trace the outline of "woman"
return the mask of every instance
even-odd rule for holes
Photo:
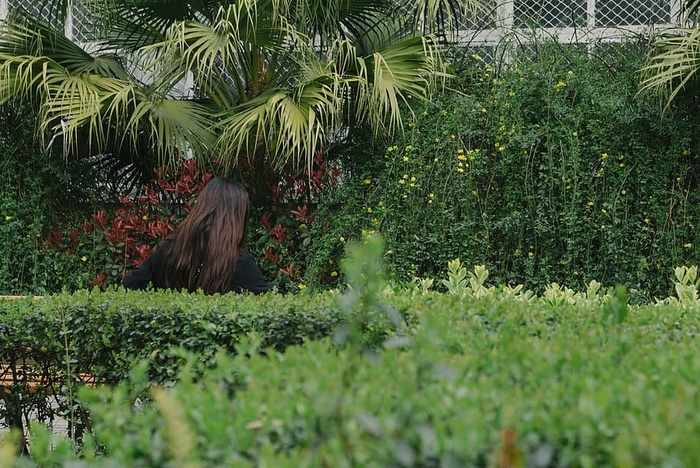
[[[216,177],[206,185],[187,217],[178,227],[139,267],[124,278],[123,285],[128,289],[144,289],[151,283],[154,289],[165,288],[193,292],[201,289],[206,294],[249,291],[257,294],[273,289],[273,285],[265,279],[250,253],[246,250],[244,241],[249,211],[248,195],[242,185],[235,181],[222,177]]]

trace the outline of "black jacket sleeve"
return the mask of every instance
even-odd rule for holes
[[[127,274],[123,280],[122,284],[127,289],[137,289],[142,290],[146,289],[149,284],[152,280],[154,259],[156,253],[154,252],[136,269]]]
[[[246,249],[241,249],[231,290],[238,293],[248,291],[257,294],[272,290],[274,286],[263,275],[251,254]]]

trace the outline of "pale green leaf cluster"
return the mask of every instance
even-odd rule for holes
[[[653,92],[658,94],[667,108],[678,98],[679,94],[697,85],[699,80],[697,74],[700,67],[700,28],[697,21],[700,10],[700,3],[696,0],[687,0],[681,2],[683,14],[682,19],[686,27],[673,28],[661,32],[652,42],[652,49],[646,63],[642,69],[641,92]]]
[[[66,38],[62,32],[29,15],[14,14],[0,24],[0,102],[32,103],[40,109],[42,131],[51,141],[60,140],[66,153],[152,153],[162,161],[184,153],[217,160],[231,167],[241,158],[267,158],[277,164],[306,161],[309,165],[316,150],[322,150],[353,126],[369,125],[378,136],[402,130],[402,110],[409,97],[427,98],[439,78],[446,76],[442,53],[432,34],[444,29],[437,18],[452,18],[478,6],[475,0],[426,2],[382,1],[246,0],[240,2],[192,1],[171,4],[149,0],[93,2],[84,3],[98,28],[98,41],[88,49]],[[65,7],[61,0],[45,3]]]

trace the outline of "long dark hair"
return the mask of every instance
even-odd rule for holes
[[[244,240],[249,212],[248,195],[242,185],[234,180],[222,177],[216,177],[209,182],[198,197],[190,213],[171,235],[162,243],[155,270],[156,283],[165,288],[180,290],[185,289],[191,292],[201,289],[205,294],[224,293],[230,290],[241,248],[246,244]]]

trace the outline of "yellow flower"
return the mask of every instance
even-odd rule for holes
[[[554,86],[557,88],[565,87],[566,85],[566,83],[560,80],[559,80],[557,84]]]
[[[460,167],[456,169],[458,170],[457,171],[461,173],[465,172],[464,171],[464,169]]]
[[[601,159],[606,159],[608,156],[608,154],[606,153],[602,153],[601,155]]]
[[[412,145],[408,145],[405,147],[405,151],[409,151],[413,148]]]
[[[299,284],[298,288],[301,290],[306,289],[307,286],[304,284]]]
[[[372,184],[371,183],[371,179],[364,179],[363,183],[366,185]]]
[[[604,209],[601,209],[601,211],[604,215],[605,214],[607,213],[606,209],[602,208]]]
[[[403,160],[405,162],[409,161],[409,159],[406,155],[405,157],[404,155]]]
[[[408,179],[409,175],[408,177],[408,174],[405,174],[401,177],[404,179]]]
[[[648,224],[649,223],[649,219],[647,218],[645,218],[644,221],[644,223]]]
[[[337,271],[333,271],[330,273],[331,277],[335,277],[339,275],[338,274]]]
[[[341,243],[344,243],[345,241],[345,239],[342,235],[339,239]]]
[[[621,192],[622,195],[624,195],[628,192],[627,191],[623,189]]]
[[[143,215],[142,218],[142,220],[146,221],[147,219],[148,221],[148,217],[147,215]]]
[[[692,247],[692,243],[687,243],[685,244],[684,245],[685,248],[690,248]]]
[[[87,258],[86,256],[82,256],[81,259],[81,261],[85,262],[86,260],[87,262]]]
[[[9,215],[5,217],[5,221],[10,222],[8,221],[12,220],[12,216],[9,216]]]
[[[399,182],[399,184],[404,184],[406,183],[404,179],[400,179]]]
[[[573,132],[572,135],[572,136],[577,137],[578,136],[577,132]]]
[[[372,213],[372,208],[370,207],[367,208],[367,213]]]
[[[528,257],[532,258],[533,256],[534,258],[534,253],[532,252],[528,252]]]

